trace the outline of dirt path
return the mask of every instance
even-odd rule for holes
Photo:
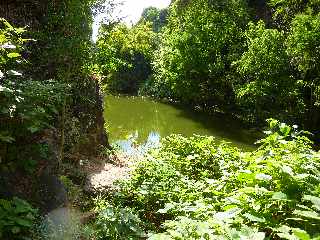
[[[95,192],[104,190],[109,189],[114,189],[115,187],[114,183],[118,180],[126,179],[130,177],[130,173],[133,168],[133,164],[137,161],[137,157],[131,157],[127,155],[122,153],[118,153],[110,157],[105,163],[100,164],[94,163],[90,163],[92,164],[86,166],[86,171],[88,174],[87,181],[85,187],[85,191]]]

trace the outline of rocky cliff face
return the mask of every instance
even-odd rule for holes
[[[39,29],[45,17],[48,6],[49,1],[43,0],[45,1],[25,0],[21,1],[15,0],[5,0],[0,2],[0,16],[10,21],[13,25],[27,26],[31,27],[35,29]]]
[[[53,126],[50,130],[28,136],[23,141],[29,144],[42,144],[49,147],[49,157],[37,156],[33,158],[37,160],[37,167],[34,175],[27,174],[22,171],[8,172],[0,169],[0,182],[6,183],[0,187],[0,198],[16,195],[39,203],[44,211],[52,210],[43,205],[49,195],[45,193],[51,191],[57,198],[49,205],[58,207],[66,203],[66,191],[57,177],[60,162],[67,156],[77,153],[91,155],[96,154],[100,146],[109,147],[107,136],[104,130],[103,103],[98,81],[88,70],[91,57],[91,20],[90,1],[82,0],[75,1],[59,0],[5,0],[0,2],[0,18],[4,18],[17,27],[27,27],[27,37],[36,40],[27,43],[26,50],[23,54],[28,61],[30,66],[26,79],[41,81],[53,79],[68,86],[68,96],[65,100],[61,111],[54,116]],[[17,141],[7,146],[8,150],[15,145],[21,145],[25,143]],[[30,187],[20,187],[24,184]],[[0,157],[5,160],[5,155]]]
[[[104,145],[108,145],[107,138],[104,132],[104,127],[102,99],[97,78],[83,71],[84,65],[88,63],[90,57],[90,46],[84,49],[84,45],[90,45],[91,33],[91,12],[88,4],[81,4],[88,1],[79,1],[78,5],[84,5],[75,7],[69,1],[63,0],[57,0],[53,1],[49,0],[6,0],[0,2],[0,17],[6,19],[14,25],[18,27],[26,27],[28,31],[28,36],[37,41],[31,42],[27,52],[25,54],[32,66],[29,74],[32,79],[40,80],[57,79],[71,85],[71,95],[70,100],[66,103],[68,112],[66,117],[73,118],[77,118],[79,124],[80,138],[87,136],[89,141],[93,140],[95,144],[90,143],[91,148],[100,144]],[[82,12],[76,11],[80,8]],[[68,121],[71,119],[64,119]]]

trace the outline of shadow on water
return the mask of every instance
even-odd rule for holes
[[[106,96],[105,101],[105,118],[109,128],[111,142],[118,144],[127,151],[136,151],[138,145],[140,150],[151,144],[155,144],[159,142],[161,137],[167,136],[171,134],[181,134],[185,136],[191,136],[194,134],[211,136],[215,137],[218,141],[226,141],[244,150],[251,150],[255,148],[253,144],[256,139],[255,134],[244,128],[240,122],[221,114],[210,115],[205,113],[191,110],[186,106],[182,106],[157,102],[147,98],[141,97],[113,96]]]
[[[255,130],[246,129],[241,122],[233,117],[233,116],[222,113],[216,113],[210,114],[200,111],[189,109],[185,106],[176,104],[172,105],[172,107],[176,108],[180,112],[179,117],[187,119],[192,119],[192,121],[199,123],[202,127],[213,133],[217,139],[226,141],[234,144],[241,148],[241,146],[250,149],[254,149],[256,148],[254,144],[259,137],[259,133]]]

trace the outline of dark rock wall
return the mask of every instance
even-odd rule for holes
[[[249,0],[248,3],[249,6],[252,10],[252,14],[254,19],[257,20],[264,20],[264,22],[268,25],[270,25],[272,20],[272,14],[271,9],[268,5],[266,0]]]
[[[4,18],[17,27],[26,27],[28,31],[28,37],[38,40],[29,44],[26,56],[31,65],[28,77],[39,81],[51,79],[55,79],[71,85],[70,96],[64,108],[64,113],[60,113],[55,116],[55,129],[41,133],[35,137],[29,136],[37,143],[44,143],[50,147],[50,159],[38,159],[38,165],[35,173],[31,175],[18,170],[14,173],[0,172],[0,198],[5,197],[19,196],[37,204],[45,212],[52,210],[52,207],[58,207],[65,204],[67,194],[62,184],[57,176],[59,172],[59,165],[63,157],[77,153],[91,155],[96,154],[101,146],[109,147],[108,139],[104,130],[103,103],[98,81],[95,77],[82,71],[83,64],[82,60],[91,56],[82,56],[80,60],[74,58],[75,49],[84,43],[90,45],[90,18],[83,17],[83,31],[79,31],[70,23],[58,22],[52,25],[52,16],[58,16],[63,20],[68,14],[69,1],[65,0],[0,0],[0,18]],[[64,45],[63,39],[75,44],[60,53],[54,50]]]
[[[62,10],[66,11],[68,2],[63,0],[4,0],[0,2],[0,17],[5,19],[16,26],[25,27],[31,32],[30,36],[38,41],[34,43],[31,43],[30,52],[28,59],[33,65],[31,69],[32,79],[43,80],[61,78],[66,78],[61,80],[73,84],[71,92],[72,96],[67,104],[67,110],[71,118],[76,117],[80,123],[79,129],[81,137],[87,134],[90,139],[95,139],[95,144],[89,144],[92,146],[96,146],[100,144],[108,146],[107,138],[104,132],[103,106],[98,82],[96,77],[78,73],[81,71],[82,66],[76,58],[70,53],[75,46],[69,46],[71,48],[52,57],[49,53],[58,54],[52,50],[60,44],[53,42],[59,38],[53,38],[59,35],[69,41],[77,40],[81,45],[80,40],[86,41],[90,39],[90,30],[88,30],[90,23],[85,21],[91,20],[83,18],[83,32],[76,32],[71,33],[73,27],[69,24],[55,24],[49,23],[50,15],[61,14]],[[61,72],[67,72],[69,69],[70,73],[66,76],[61,77]],[[63,18],[69,14],[65,11]],[[85,96],[87,100],[80,99]],[[86,37],[84,33],[82,33],[87,31]],[[57,13],[52,12],[57,10]]]
[[[48,1],[44,0],[0,0],[0,16],[10,21],[12,24],[20,26],[28,26],[37,29],[39,29],[46,15],[48,5]]]

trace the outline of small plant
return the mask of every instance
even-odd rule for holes
[[[18,198],[14,198],[11,200],[0,199],[0,239],[17,239],[17,240],[21,239],[26,240],[32,238],[28,238],[32,231],[34,226],[35,221],[37,217],[37,210],[33,208],[30,204],[25,201]]]
[[[132,239],[140,239],[146,235],[142,228],[143,224],[139,217],[132,209],[128,208],[115,207],[102,199],[98,199],[96,202],[96,208],[95,210],[98,214],[98,216],[93,224],[92,233],[95,239],[108,239],[112,240],[117,239],[121,239],[125,240]]]

